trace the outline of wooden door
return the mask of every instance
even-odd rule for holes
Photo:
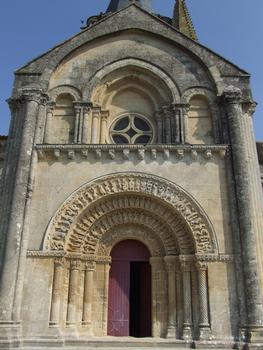
[[[108,335],[115,336],[129,336],[129,320],[130,316],[129,307],[130,283],[130,261],[113,261],[111,265],[109,284],[109,295],[108,318]]]
[[[149,251],[143,244],[138,241],[132,240],[127,240],[121,242],[114,247],[111,254],[112,260],[109,279],[108,319],[108,335],[113,336],[134,336],[143,337],[151,335],[151,274],[149,262]]]

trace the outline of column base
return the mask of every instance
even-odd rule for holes
[[[64,336],[65,340],[74,340],[79,338],[79,336],[76,326],[76,324],[67,323],[66,326],[65,333],[64,331]]]
[[[174,326],[168,326],[166,338],[169,339],[175,339],[176,337],[176,327]]]
[[[200,334],[199,339],[202,340],[213,340],[213,337],[212,332],[210,328],[210,326],[200,326],[199,331],[200,329]]]
[[[93,337],[94,335],[92,328],[92,323],[90,322],[82,322],[82,331],[84,331],[87,338],[88,337]]]
[[[19,323],[11,321],[0,321],[0,349],[18,348],[20,345],[22,333],[21,330],[21,323]]]
[[[263,343],[263,326],[248,326],[246,330],[246,342],[249,343]]]
[[[183,328],[183,332],[182,339],[186,341],[191,341],[192,339],[192,326],[188,325],[190,326],[186,325],[188,326],[184,326]]]
[[[49,324],[49,333],[52,338],[54,338],[58,339],[62,338],[62,332],[60,328],[59,324],[51,322]]]

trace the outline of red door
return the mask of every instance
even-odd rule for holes
[[[109,288],[108,323],[108,335],[113,336],[131,336],[142,337],[151,336],[151,272],[149,262],[149,251],[143,244],[138,241],[132,240],[127,240],[121,242],[114,247],[111,254],[112,262],[110,271]]]

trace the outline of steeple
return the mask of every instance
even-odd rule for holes
[[[173,24],[178,30],[192,39],[197,41],[198,40],[194,26],[192,22],[191,17],[188,10],[186,5],[185,0],[176,0],[175,7],[174,6]]]
[[[149,12],[153,12],[152,4],[152,0],[111,0],[107,10],[107,13],[111,12],[112,13],[117,11],[125,7],[126,7],[132,3],[134,3],[140,6],[144,9]]]

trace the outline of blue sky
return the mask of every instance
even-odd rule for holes
[[[48,0],[44,1],[36,0],[2,0],[0,16],[0,37],[1,41],[0,60],[0,134],[7,134],[10,117],[9,110],[5,101],[11,94],[14,70],[61,42],[78,32],[81,25],[81,20],[105,10],[110,0]],[[262,22],[263,0],[186,0],[201,43],[238,65],[252,74],[252,86],[255,100],[259,103],[254,119],[257,140],[263,140],[263,38],[263,26]],[[174,0],[153,0],[153,4],[157,13],[171,16],[174,3]]]

